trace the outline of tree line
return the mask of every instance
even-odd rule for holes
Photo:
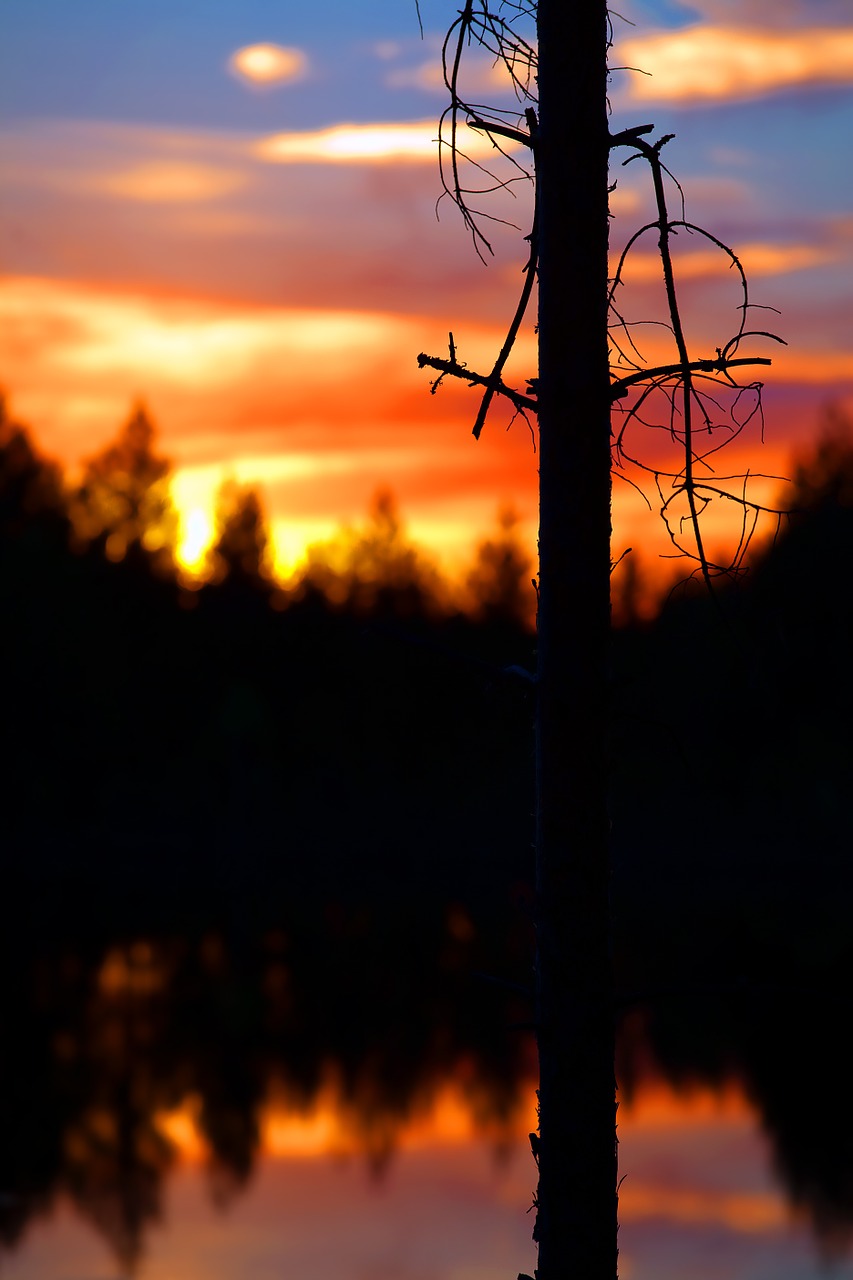
[[[80,554],[90,553],[115,563],[126,562],[183,585],[182,605],[192,607],[191,592],[204,584],[239,583],[264,595],[276,609],[319,591],[334,606],[362,613],[389,611],[399,615],[463,611],[481,619],[498,618],[532,625],[535,596],[532,585],[532,557],[524,550],[518,516],[509,502],[499,508],[495,533],[479,541],[470,568],[455,588],[423,549],[408,538],[394,495],[387,487],[378,487],[362,527],[343,527],[329,541],[311,545],[285,588],[275,578],[272,540],[260,492],[227,477],[217,492],[214,537],[194,574],[183,573],[177,556],[181,522],[171,496],[172,467],[158,449],[156,427],[143,403],[137,403],[114,440],[84,463],[79,481],[69,485],[58,467],[40,454],[28,429],[12,419],[5,399],[0,399],[0,462],[5,535],[13,538],[27,526],[42,527],[37,541]]]
[[[528,622],[529,565],[508,512],[494,537],[482,541],[469,581],[471,609],[454,609],[421,552],[408,541],[392,499],[379,495],[366,526],[309,555],[301,577],[286,592],[269,574],[268,537],[258,494],[229,484],[223,492],[207,581],[190,592],[175,565],[176,516],[168,494],[169,471],[146,413],[136,410],[115,442],[89,461],[73,489],[4,410],[0,420],[0,569],[7,772],[4,803],[8,847],[23,866],[30,845],[61,868],[118,847],[129,864],[149,846],[197,851],[280,844],[320,851],[314,869],[347,846],[374,869],[395,849],[418,850],[403,862],[464,877],[486,850],[522,873],[529,844],[535,641]],[[793,476],[787,517],[776,540],[755,558],[750,573],[705,599],[687,582],[666,595],[653,619],[643,616],[625,559],[612,574],[622,623],[615,633],[611,696],[612,806],[626,808],[625,826],[636,844],[650,798],[666,795],[693,843],[706,844],[711,827],[692,818],[699,779],[717,791],[703,803],[763,806],[755,841],[790,845],[797,822],[782,818],[811,778],[816,789],[807,823],[844,821],[837,783],[848,755],[844,710],[851,698],[847,656],[851,626],[849,582],[853,462],[850,423],[834,410]],[[181,856],[170,863],[170,876],[180,875]]]

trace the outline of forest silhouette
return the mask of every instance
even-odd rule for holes
[[[297,1109],[317,1099],[332,1070],[374,1167],[389,1157],[399,1125],[450,1075],[467,1081],[472,1109],[499,1132],[529,1077],[534,686],[530,570],[509,510],[478,550],[463,611],[405,532],[391,495],[379,492],[365,526],[310,554],[300,577],[286,588],[273,579],[260,496],[231,483],[223,492],[207,582],[190,587],[174,561],[176,520],[152,422],[138,406],[114,443],[90,461],[74,489],[5,410],[0,417],[0,590],[3,594],[4,886],[0,1108],[0,1240],[11,1246],[62,1191],[97,1225],[127,1266],[136,1258],[174,1156],[154,1116],[195,1095],[218,1195],[245,1184],[258,1154],[258,1110],[275,1080]],[[740,1079],[760,1110],[789,1196],[808,1212],[825,1249],[845,1247],[853,1221],[853,1180],[830,1079],[847,1063],[844,1036],[853,966],[850,847],[853,453],[851,427],[837,411],[796,471],[787,519],[741,580],[718,586],[715,599],[689,581],[667,595],[653,618],[639,617],[632,584],[614,575],[621,625],[614,630],[612,722],[615,958],[620,997],[619,1083],[628,1097],[652,1067],[676,1083]]]

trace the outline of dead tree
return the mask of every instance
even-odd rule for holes
[[[448,375],[483,389],[473,431],[478,436],[497,396],[538,427],[540,505],[537,640],[536,1026],[539,1055],[539,1134],[530,1136],[540,1173],[536,1198],[537,1280],[614,1280],[617,1269],[617,1162],[613,984],[611,975],[608,847],[608,682],[611,552],[611,479],[614,468],[638,467],[652,473],[672,539],[705,578],[740,567],[759,509],[729,477],[716,477],[708,464],[721,430],[731,439],[760,408],[760,384],[738,385],[731,370],[768,359],[738,354],[748,331],[749,300],[739,260],[711,236],[744,285],[739,324],[730,341],[697,359],[689,350],[678,307],[671,241],[676,233],[708,234],[669,213],[662,150],[669,137],[647,142],[651,124],[610,134],[607,95],[611,26],[605,0],[529,0],[467,0],[444,45],[444,68],[450,103],[442,118],[440,152],[445,190],[460,208],[481,257],[492,250],[465,174],[464,125],[487,131],[510,175],[482,183],[481,192],[526,176],[516,148],[523,147],[534,195],[523,289],[505,341],[490,372],[479,373],[462,364],[451,334],[449,357],[418,356],[419,364],[437,370],[433,392]],[[627,256],[645,233],[656,235],[674,348],[672,362],[648,368],[618,302]],[[657,217],[630,238],[612,276],[608,276],[609,162],[617,147],[650,167]],[[462,71],[466,49],[472,42],[488,50],[510,77],[520,101],[514,114],[466,101]],[[699,516],[714,496],[734,500],[742,511],[743,531],[733,563],[719,566],[707,559]],[[539,370],[523,391],[508,384],[503,373],[537,283]],[[682,459],[668,471],[646,465],[633,448],[634,433],[660,408]],[[697,421],[711,439],[699,451]]]

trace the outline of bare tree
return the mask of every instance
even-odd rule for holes
[[[617,1270],[617,1180],[613,986],[610,959],[608,836],[608,677],[611,553],[611,475],[650,474],[671,539],[709,584],[717,572],[738,572],[761,509],[748,495],[744,477],[716,476],[711,455],[761,413],[760,382],[737,383],[740,366],[769,364],[768,358],[740,353],[753,332],[746,278],[737,256],[714,236],[668,210],[668,186],[681,196],[661,157],[671,134],[650,142],[652,124],[610,133],[607,62],[613,34],[605,0],[467,0],[445,40],[443,58],[449,104],[441,120],[439,146],[444,192],[456,203],[481,257],[492,252],[482,196],[530,181],[532,205],[523,287],[503,345],[491,370],[481,374],[463,364],[451,333],[448,357],[419,355],[419,365],[437,370],[433,392],[448,375],[483,389],[473,433],[478,437],[497,398],[538,428],[540,496],[537,675],[536,1025],[539,1054],[539,1133],[530,1136],[539,1171],[534,1237],[539,1245],[537,1280],[613,1280]],[[708,240],[735,270],[742,289],[735,333],[713,351],[692,355],[679,309],[671,241],[678,232]],[[656,237],[667,310],[672,360],[651,366],[640,353],[640,331],[621,306],[627,261],[644,235]],[[609,275],[609,161],[616,148],[649,166],[656,216],[630,238]],[[517,102],[508,111],[468,101],[462,85],[469,47],[487,50],[515,89]],[[740,539],[729,563],[710,560],[702,534],[701,513],[715,498],[733,502],[740,513]],[[507,365],[537,284],[539,368],[523,390],[505,380]],[[645,461],[635,436],[662,427],[681,453],[669,470]],[[487,133],[495,147],[495,164],[488,169],[466,162],[464,137],[468,127]]]

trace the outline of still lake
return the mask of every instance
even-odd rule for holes
[[[535,1172],[526,1136],[532,1117],[519,1112],[497,1132],[481,1133],[461,1089],[447,1084],[396,1132],[392,1154],[364,1153],[366,1133],[327,1096],[300,1114],[274,1103],[261,1115],[259,1156],[242,1186],[218,1171],[196,1126],[194,1100],[158,1116],[157,1128],[174,1152],[157,1210],[146,1227],[132,1274],[139,1280],[276,1280],[507,1280],[535,1266],[530,1206]],[[853,1263],[847,1257],[823,1258],[805,1220],[792,1211],[773,1173],[773,1157],[755,1112],[739,1086],[677,1090],[660,1080],[645,1083],[620,1110],[620,1275],[626,1280],[812,1280],[830,1273],[839,1280],[853,1278]],[[3,1252],[0,1271],[5,1280],[113,1280],[130,1275],[93,1221],[92,1201],[74,1201],[67,1190],[30,1218],[18,1245]]]

